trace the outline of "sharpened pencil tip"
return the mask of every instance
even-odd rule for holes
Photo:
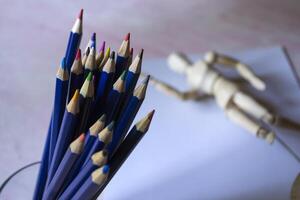
[[[104,165],[102,170],[103,174],[105,174],[109,173],[110,168],[109,165]]]
[[[96,33],[94,33],[96,32],[92,33],[91,39],[92,41],[96,41]]]
[[[126,41],[130,40],[130,33],[127,33],[124,39]]]
[[[144,48],[143,50],[142,48],[139,54],[140,59],[143,59]]]
[[[150,79],[150,75],[147,75],[145,79],[144,79],[142,83],[146,85],[148,85],[149,79]]]
[[[130,48],[130,54],[132,57],[133,53],[133,48]]]
[[[83,9],[81,9],[79,15],[78,14],[78,19],[82,20],[83,14]]]
[[[106,114],[103,114],[99,119],[99,121],[104,122],[105,122],[106,118]]]
[[[114,124],[116,122],[112,121],[107,127],[108,130],[111,131],[113,130]]]
[[[77,101],[79,98],[80,94],[79,89],[76,89],[76,90],[71,100],[72,101]]]
[[[88,76],[87,76],[86,80],[91,81],[93,76],[92,77],[92,72],[89,72]]]
[[[85,139],[85,134],[83,133],[79,136],[79,139],[82,143]]]
[[[115,52],[113,50],[110,56],[111,59],[114,59],[115,57]]]
[[[151,121],[155,112],[155,109],[153,109],[149,114],[148,112],[147,118]]]
[[[120,78],[121,80],[125,80],[125,77],[127,70],[124,70],[120,76]]]
[[[104,52],[105,47],[105,43],[107,42],[103,41],[102,44],[101,49],[100,47],[100,52]]]
[[[79,48],[76,53],[76,55],[75,59],[78,60],[81,58],[81,49]]]

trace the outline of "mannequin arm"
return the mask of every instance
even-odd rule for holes
[[[259,77],[255,75],[255,74],[250,68],[250,67],[245,64],[242,63],[238,60],[231,57],[214,52],[209,52],[205,54],[205,61],[210,64],[219,64],[224,66],[228,66],[235,67],[235,68],[240,75],[245,79],[255,88],[259,90],[265,90],[266,85],[265,84]]]
[[[199,94],[201,93],[197,90],[180,91],[174,87],[157,79],[152,76],[150,78],[150,83],[152,83],[156,89],[166,94],[177,98],[183,100],[192,100],[197,101],[201,100],[206,97],[207,97],[207,95]],[[146,75],[142,74],[140,75],[144,76]]]

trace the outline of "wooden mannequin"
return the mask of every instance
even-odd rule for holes
[[[168,58],[169,67],[176,72],[185,75],[190,86],[191,90],[183,92],[178,91],[177,89],[158,80],[152,77],[152,82],[157,89],[183,100],[198,100],[208,95],[213,96],[217,104],[226,114],[229,119],[238,125],[242,127],[257,137],[264,139],[269,143],[272,144],[275,139],[275,134],[271,131],[261,126],[259,122],[261,120],[268,124],[272,124],[276,122],[276,117],[263,106],[252,97],[241,90],[238,84],[229,80],[215,69],[213,65],[218,64],[235,68],[243,78],[247,80],[253,87],[259,90],[264,90],[266,86],[264,82],[255,75],[248,66],[233,58],[213,52],[209,52],[205,54],[204,59],[193,63],[182,53],[173,53]]]

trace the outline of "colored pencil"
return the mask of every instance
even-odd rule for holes
[[[128,131],[145,97],[149,78],[144,79],[140,85],[136,87],[141,71],[143,56],[143,48],[133,60],[133,50],[130,46],[130,32],[126,35],[116,55],[109,47],[105,49],[105,40],[96,54],[96,33],[93,33],[83,53],[79,50],[82,34],[82,21],[83,11],[82,9],[71,30],[65,55],[57,72],[53,107],[39,171],[33,198],[35,200],[50,200],[55,199],[68,200],[95,199],[103,190],[148,130],[154,111],[150,113],[136,124]],[[110,165],[113,169],[109,173]]]
[[[49,200],[56,199],[56,198],[61,187],[69,171],[78,158],[83,148],[84,144],[84,134],[81,134],[75,141],[70,144],[69,148],[66,152],[53,178],[50,183],[46,189],[44,194],[43,196],[43,200]]]
[[[127,65],[127,69],[132,63],[133,55],[133,48],[130,48],[130,52]]]
[[[93,171],[102,166],[106,164],[108,157],[108,152],[104,150],[94,153],[88,162],[82,169],[78,174],[73,180],[68,187],[67,187],[59,198],[60,199],[70,199],[76,192],[79,188],[89,176]]]
[[[114,116],[116,116],[118,109],[119,106],[121,102],[120,101],[122,98],[124,94],[125,90],[125,77],[126,71],[123,72],[123,73],[115,83],[113,86],[112,90],[109,93],[108,97],[106,101],[105,108],[105,113],[107,116],[107,121],[108,123],[114,119]]]
[[[88,47],[88,49],[83,53],[82,62],[83,67],[84,66],[88,57],[88,56],[90,52],[90,47]]]
[[[83,150],[80,156],[76,162],[73,166],[63,186],[65,188],[74,178],[78,173],[83,164],[88,157],[88,155],[93,145],[97,139],[99,134],[101,130],[102,131],[105,125],[106,117],[105,115],[102,115],[90,128],[87,134],[86,134],[84,146]]]
[[[142,119],[134,125],[134,126],[130,131],[118,149],[110,160],[109,163],[111,169],[108,177],[106,182],[105,183],[97,192],[95,196],[96,197],[103,191],[106,186],[114,176],[122,165],[130,155],[133,150],[134,150],[136,146],[140,141],[148,130],[152,120],[155,111],[154,110],[149,113]]]
[[[66,62],[66,66],[69,72],[75,57],[76,53],[81,41],[82,35],[82,24],[83,10],[82,8],[71,30],[70,34],[66,51],[65,56]]]
[[[79,111],[79,90],[76,90],[74,95],[70,102],[67,106],[64,115],[59,135],[57,140],[57,144],[55,145],[55,149],[52,160],[49,170],[48,176],[47,183],[50,183],[64,154],[67,149],[68,146],[72,140],[75,132],[77,121],[78,123]]]
[[[94,33],[96,32],[92,33],[91,37],[85,49],[85,52],[87,52],[88,48],[92,48],[92,46],[95,50],[96,48],[96,33]]]
[[[93,104],[93,113],[91,116],[89,125],[90,124],[96,119],[100,116],[104,109],[104,107],[103,106],[110,90],[111,90],[113,84],[113,80],[115,69],[115,63],[114,58],[115,54],[113,50],[110,56],[105,65],[100,73],[99,77],[98,86],[96,91],[96,95],[95,100]]]
[[[114,122],[112,122],[104,128],[98,135],[98,138],[94,143],[86,157],[86,159],[83,163],[82,167],[81,168],[86,165],[90,158],[94,153],[103,149],[111,142],[113,135],[114,126]]]
[[[130,54],[130,33],[128,33],[125,37],[118,51],[116,61],[116,71],[115,80],[118,79],[122,72],[127,69],[127,66],[128,58]]]
[[[93,74],[95,73],[96,66],[95,59],[95,49],[96,48],[92,47],[91,46],[90,51],[84,66],[84,77],[86,78],[90,72]]]
[[[108,47],[103,58],[98,67],[99,72],[100,72],[106,63],[108,59],[109,59],[111,55],[110,51],[111,51],[110,47]]]
[[[103,70],[99,68],[99,66],[101,63],[104,57],[105,51],[105,41],[103,41],[100,49],[98,54],[96,56],[96,66],[97,66],[99,71]]]
[[[107,179],[109,172],[109,166],[107,165],[95,170],[91,175],[84,183],[72,198],[71,200],[80,200],[85,199],[83,200],[88,200],[92,199],[100,187],[104,184]]]
[[[126,72],[125,85],[125,89],[126,93],[124,93],[122,100],[122,105],[119,106],[119,110],[116,116],[116,121],[118,120],[120,116],[123,112],[129,100],[132,95],[134,89],[139,78],[141,72],[141,68],[143,56],[143,50],[144,52],[143,48],[138,55],[135,58],[133,62],[130,66],[127,73]]]
[[[50,120],[50,122],[46,139],[44,146],[41,162],[37,179],[33,196],[33,200],[38,200],[42,199],[43,194],[47,179],[49,163],[49,156],[51,131],[51,121],[53,120]]]
[[[80,89],[81,86],[83,81],[83,69],[81,57],[81,51],[82,50],[78,49],[75,59],[71,68],[70,78],[68,88],[68,95],[67,104],[71,98],[74,94],[75,90]]]
[[[105,45],[105,41],[103,41],[102,45],[99,51],[100,52],[96,54],[95,61],[95,66],[96,66],[94,75],[95,77],[95,82],[94,80],[95,88],[99,87],[98,86],[98,85],[100,73],[102,70],[102,68],[99,68],[99,66],[104,57]]]
[[[94,95],[94,85],[92,79],[92,73],[90,72],[87,77],[80,91],[80,107],[81,109],[80,122],[77,129],[76,136],[81,133],[82,133],[86,132],[87,126],[90,110],[91,105]]]
[[[51,130],[49,157],[49,164],[51,164],[51,162],[53,155],[59,132],[59,131],[64,113],[67,95],[68,86],[69,78],[68,71],[66,67],[65,59],[62,59],[61,65],[58,70],[56,77],[55,95],[54,100],[54,104],[52,117]]]
[[[120,143],[124,138],[138,111],[145,97],[148,84],[150,76],[147,76],[141,84],[136,88],[127,105],[120,117],[118,121],[114,132],[112,141],[108,148],[108,149],[111,154],[109,155],[113,155],[113,154],[118,147]]]

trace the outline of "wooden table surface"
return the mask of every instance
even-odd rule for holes
[[[59,63],[65,51],[69,31],[80,8],[84,8],[84,45],[92,32],[97,31],[98,41],[106,40],[109,45],[114,49],[118,48],[123,37],[128,32],[132,33],[132,46],[136,49],[145,48],[145,58],[165,56],[175,50],[201,54],[212,49],[222,51],[240,51],[245,49],[278,45],[284,45],[288,50],[298,70],[300,62],[300,28],[299,24],[300,16],[300,0],[294,0],[198,0],[183,1],[177,0],[155,0],[99,1],[59,0],[46,1],[22,0],[1,0],[0,13],[0,95],[0,172],[0,183],[10,173],[26,163],[39,159],[44,138],[51,108],[53,92],[54,84],[54,77]]]

